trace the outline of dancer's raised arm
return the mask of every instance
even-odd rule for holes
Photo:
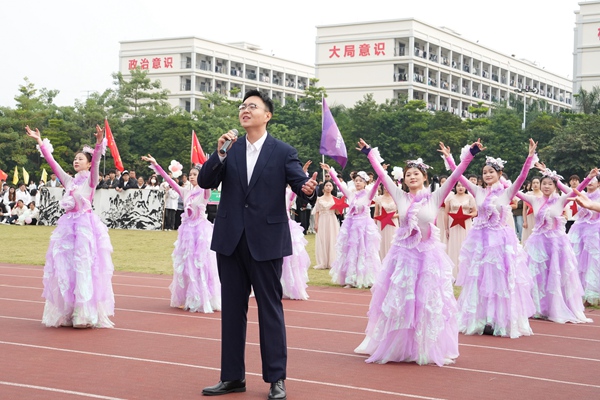
[[[583,207],[592,211],[600,212],[600,202],[597,202],[590,200],[584,192],[580,192],[577,188],[572,191],[577,195],[574,199],[577,203],[579,205]]]
[[[537,156],[535,152],[537,146],[537,142],[535,142],[530,137],[529,142],[529,149],[528,156],[519,175],[515,180],[510,187],[508,187],[506,192],[506,196],[508,196],[509,201],[513,199],[519,191],[525,181],[530,170],[537,161]]]
[[[39,149],[43,157],[45,158],[53,172],[55,173],[64,187],[65,183],[71,179],[72,179],[62,168],[55,160],[52,155],[53,148],[48,139],[42,140],[40,131],[36,127],[35,131],[31,130],[29,126],[26,126],[26,134],[30,137],[37,140]]]
[[[454,169],[452,173],[444,183],[433,195],[435,199],[435,202],[438,207],[442,205],[455,184],[462,178],[471,184],[473,184],[462,175],[476,154],[486,149],[485,148],[479,139],[471,145],[468,151],[461,154],[461,163]],[[437,150],[445,154],[448,150],[447,156],[449,159],[449,148],[444,145],[443,142],[440,142],[440,150]]]
[[[440,141],[440,149],[437,150],[442,153],[442,157],[449,170],[454,171],[457,167],[452,156],[450,151],[450,147],[446,146]],[[469,192],[474,196],[479,187],[473,183],[461,174],[458,178],[458,180],[462,185],[466,187]]]
[[[386,171],[381,164],[382,160],[379,154],[378,149],[373,149],[361,138],[358,143],[357,150],[361,151],[362,153],[366,154],[375,172],[378,176],[378,181],[382,182],[386,189],[390,194],[395,195],[397,190],[401,190],[395,183],[393,179],[388,175]]]
[[[320,163],[321,168],[325,170],[325,171],[329,171],[333,182],[337,185],[339,189],[346,198],[351,198],[352,194],[346,187],[346,186],[341,183],[337,176],[337,174],[334,169],[327,164],[325,163]]]
[[[91,174],[89,183],[90,187],[94,188],[98,185],[99,173],[99,169],[100,161],[102,156],[105,151],[106,146],[104,143],[104,132],[102,128],[98,125],[96,125],[96,130],[95,134],[96,140],[96,144],[92,155],[91,166],[90,170]]]
[[[141,158],[143,161],[150,162],[150,168],[163,177],[169,184],[171,188],[177,192],[179,196],[183,197],[182,189],[164,170],[149,153],[148,156],[142,156]]]

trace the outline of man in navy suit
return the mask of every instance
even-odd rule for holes
[[[286,336],[283,310],[281,280],[283,257],[293,254],[285,201],[285,191],[288,184],[300,197],[315,202],[316,172],[310,180],[303,171],[295,149],[269,135],[266,130],[273,113],[273,103],[266,95],[255,90],[247,92],[239,109],[239,120],[247,135],[238,139],[232,130],[219,139],[217,149],[206,162],[200,172],[199,185],[204,188],[214,188],[221,184],[221,197],[215,220],[211,249],[216,252],[222,293],[222,312],[221,375],[219,384],[202,389],[204,395],[219,395],[246,391],[244,359],[248,303],[251,286],[254,290],[258,307],[263,380],[271,384],[268,399],[286,399],[285,387],[287,356]],[[220,152],[227,141],[232,142],[226,153]]]

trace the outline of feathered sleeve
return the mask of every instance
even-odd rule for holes
[[[372,148],[368,150],[367,156],[375,172],[376,173],[386,189],[390,194],[395,195],[399,188],[395,183],[393,179],[389,176],[381,164],[384,160],[380,156],[378,148]]]
[[[90,187],[95,189],[98,184],[99,176],[99,167],[101,158],[105,153],[107,144],[107,140],[108,139],[104,138],[101,143],[96,143],[92,157],[91,166],[90,173],[91,171],[90,182]]]
[[[461,174],[458,178],[458,180],[462,185],[466,187],[469,192],[474,195],[475,195],[480,187],[474,184],[469,180]],[[452,155],[448,157],[442,157],[444,161],[445,165],[448,170],[453,171],[457,168]],[[461,151],[461,157],[468,152],[469,152],[470,146],[466,144]]]
[[[45,158],[53,172],[55,173],[62,184],[64,186],[71,178],[62,168],[55,160],[52,155],[53,151],[53,147],[50,142],[46,137],[42,142],[42,146],[38,145],[37,147],[43,157]]]

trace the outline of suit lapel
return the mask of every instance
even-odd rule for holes
[[[267,134],[267,137],[263,145],[258,158],[252,174],[251,180],[248,186],[248,192],[253,188],[263,170],[267,163],[275,147],[276,141],[271,135]]]
[[[239,175],[241,183],[241,186],[244,190],[244,192],[247,192],[248,184],[247,174],[246,151],[246,137],[244,136],[237,140],[238,144],[239,142],[238,150],[235,154],[236,165],[239,171]]]

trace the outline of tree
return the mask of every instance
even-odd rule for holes
[[[128,81],[121,72],[113,73],[112,76],[117,87],[109,103],[116,115],[134,117],[150,115],[156,115],[165,116],[172,113],[172,108],[167,101],[169,92],[170,91],[161,89],[161,82],[158,80],[152,81],[148,76],[148,70],[141,70],[139,67],[130,71],[131,77]]]
[[[557,129],[555,136],[550,142],[544,153],[545,160],[548,167],[556,171],[563,176],[569,176],[573,174],[578,174],[581,176],[586,176],[590,169],[600,164],[600,154],[598,151],[598,137],[600,137],[600,115],[586,115],[585,118],[570,121],[567,126]]]
[[[594,86],[590,92],[582,88],[580,88],[577,94],[573,94],[576,101],[577,107],[580,110],[585,114],[593,114],[597,113],[600,109],[600,87]]]

